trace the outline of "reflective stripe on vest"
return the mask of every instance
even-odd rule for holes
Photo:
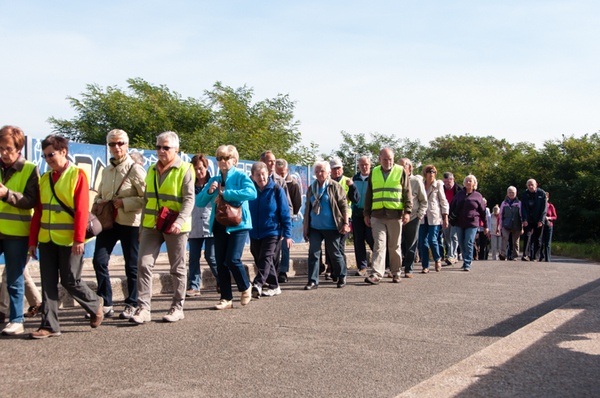
[[[372,208],[373,210],[385,208],[400,210],[404,209],[402,194],[401,178],[403,168],[395,164],[393,168],[389,173],[388,177],[384,182],[383,174],[381,170],[381,166],[378,166],[373,169],[372,180]]]
[[[144,212],[143,226],[149,228],[155,228],[159,208],[163,206],[180,213],[183,202],[182,189],[184,177],[191,166],[189,163],[182,163],[181,167],[177,168],[172,168],[161,185],[159,185],[157,175],[156,164],[152,165],[148,171],[145,181],[146,183],[146,193],[147,203]],[[191,231],[191,217],[189,217],[182,227],[181,232],[187,232]],[[158,196],[155,190],[155,180],[158,187]]]
[[[34,209],[20,209],[0,200],[0,232],[5,235],[16,236],[20,236],[24,237],[29,235],[30,225]],[[14,173],[6,183],[5,186],[12,191],[23,193],[25,189],[27,182],[37,166],[31,162],[26,161],[22,170]]]
[[[50,183],[52,171],[43,174],[40,180],[40,199],[42,207],[42,216],[38,241],[46,243],[51,241],[62,246],[72,246],[74,242],[74,219],[62,207],[53,195]],[[74,211],[74,197],[76,185],[79,177],[80,169],[69,162],[69,166],[62,173],[54,186],[55,193],[65,205],[70,209]]]
[[[347,197],[348,197],[349,187],[347,184],[347,179],[344,175],[340,181],[340,183],[344,189]],[[348,198],[348,211],[349,217],[352,217],[352,210],[351,208],[352,204],[350,200]]]

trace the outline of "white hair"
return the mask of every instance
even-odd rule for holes
[[[124,130],[118,129],[114,129],[110,131],[109,131],[106,137],[106,143],[110,143],[113,138],[122,138],[124,143],[128,144],[129,143],[129,139],[127,134]]]
[[[179,149],[179,138],[177,134],[175,132],[171,131],[167,131],[158,135],[156,139],[157,146],[159,142],[168,140],[170,142],[170,146],[174,148],[175,149]]]
[[[509,186],[507,190],[507,193],[512,191],[516,193],[517,192],[517,188],[513,186]]]
[[[287,168],[288,166],[288,164],[286,160],[284,159],[276,159],[276,168],[282,168],[280,169]]]
[[[470,179],[474,182],[473,190],[476,190],[478,186],[478,182],[475,176],[471,174],[470,174],[466,176],[463,181],[463,186],[467,180]]]
[[[368,164],[371,164],[371,160],[369,156],[364,155],[362,156],[358,159],[359,163],[361,160],[366,160],[370,163]]]
[[[317,166],[323,168],[326,172],[330,173],[331,172],[331,168],[329,162],[325,161],[315,161],[314,165],[313,163],[313,168],[314,170]]]

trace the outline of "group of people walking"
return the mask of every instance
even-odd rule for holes
[[[23,333],[25,280],[27,259],[39,256],[42,298],[30,300],[29,317],[41,312],[41,325],[29,335],[36,340],[60,335],[58,280],[87,313],[91,328],[97,328],[105,317],[114,315],[108,262],[117,242],[121,242],[127,280],[127,298],[119,317],[139,325],[151,321],[153,269],[162,244],[166,245],[174,294],[163,322],[175,322],[184,319],[184,298],[200,295],[202,251],[217,284],[220,300],[212,309],[221,310],[233,308],[232,275],[243,306],[252,300],[281,294],[280,283],[287,282],[292,232],[292,217],[299,213],[302,201],[300,188],[288,173],[287,162],[266,150],[252,166],[250,176],[236,167],[240,157],[234,145],[223,145],[217,148],[218,175],[211,176],[205,154],[197,154],[188,164],[179,157],[179,136],[170,131],[159,134],[155,147],[158,161],[147,170],[129,152],[129,139],[125,130],[111,130],[105,137],[112,157],[102,176],[91,214],[89,210],[89,181],[85,171],[68,160],[68,139],[52,134],[42,141],[43,156],[50,170],[40,177],[38,168],[20,154],[26,138],[21,129],[8,125],[0,129],[1,182],[0,187],[0,251],[4,256],[10,318],[2,333],[8,335]],[[435,271],[441,271],[445,244],[446,266],[457,262],[460,247],[465,272],[471,268],[474,241],[478,231],[488,236],[490,224],[502,238],[502,247],[512,244],[513,259],[521,232],[530,235],[523,259],[539,258],[545,222],[556,218],[534,180],[519,203],[514,187],[510,187],[495,222],[491,222],[474,175],[466,176],[463,188],[454,183],[454,175],[445,172],[443,181],[436,180],[437,170],[433,165],[424,166],[422,178],[413,175],[411,162],[406,157],[395,164],[393,151],[386,147],[379,152],[379,165],[372,170],[369,157],[359,158],[360,171],[351,179],[343,176],[343,164],[337,159],[313,164],[315,179],[308,188],[304,213],[303,236],[309,242],[307,291],[317,289],[322,271],[321,246],[325,240],[327,274],[341,289],[347,285],[345,245],[352,223],[358,272],[368,284],[379,284],[389,267],[393,283],[400,283],[404,261],[404,276],[411,279],[417,252],[421,259],[423,273],[429,273],[429,250],[433,258]],[[93,263],[98,285],[95,293],[81,279],[85,243],[91,238],[89,224],[108,210],[109,223],[97,234]],[[250,281],[241,259],[247,239],[258,270],[255,280]],[[372,248],[372,273],[367,272],[366,242]],[[189,273],[186,262],[186,251],[189,244]],[[500,259],[511,258],[500,253]]]

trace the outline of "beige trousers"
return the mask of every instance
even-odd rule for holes
[[[374,274],[381,278],[385,275],[385,265],[386,251],[389,251],[390,269],[393,276],[400,276],[402,266],[401,247],[402,219],[386,219],[371,217],[371,225],[374,242],[372,266],[374,271]]]

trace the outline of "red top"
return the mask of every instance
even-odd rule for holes
[[[454,194],[454,185],[453,188],[452,188],[448,190],[444,187],[444,192],[447,200],[449,204],[450,204],[453,199],[455,195]]]
[[[74,242],[84,243],[88,221],[89,213],[89,186],[87,178],[84,171],[80,168],[74,194],[74,206],[75,210],[74,219]],[[39,198],[39,190],[37,204],[31,223],[29,239],[29,246],[37,246],[42,214],[42,204]],[[51,171],[51,177],[56,184],[62,172],[68,167],[68,163],[62,171]]]
[[[555,209],[555,208],[552,204],[548,203],[547,218],[550,222],[550,226],[553,226],[553,222],[552,221],[557,219],[557,215]]]

